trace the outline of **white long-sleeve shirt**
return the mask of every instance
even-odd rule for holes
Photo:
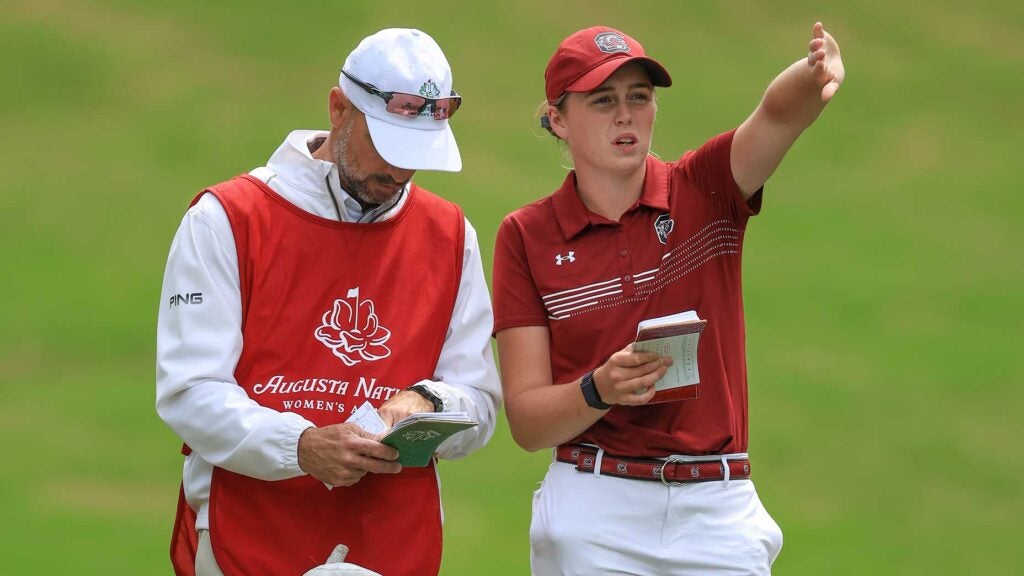
[[[234,372],[242,350],[241,301],[237,254],[229,219],[214,195],[206,193],[185,215],[171,245],[163,282],[157,329],[156,409],[159,415],[193,450],[184,462],[183,481],[186,499],[197,512],[197,529],[208,529],[208,502],[213,465],[264,480],[280,480],[302,475],[297,454],[299,436],[315,424],[295,413],[282,412],[256,404],[236,382]],[[490,345],[492,310],[483,272],[476,231],[466,220],[463,268],[456,301],[433,380],[423,381],[443,402],[445,411],[465,411],[480,424],[449,439],[438,450],[440,458],[457,459],[483,446],[491,438],[501,402],[501,390]],[[291,203],[319,217],[350,222],[383,221],[398,213],[408,196],[406,189],[393,204],[364,214],[359,203],[341,189],[335,164],[314,158],[311,153],[327,134],[323,132],[293,131],[265,165],[250,172]],[[202,305],[170,305],[172,296],[201,294]]]

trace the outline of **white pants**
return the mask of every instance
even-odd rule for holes
[[[668,486],[659,482],[626,479],[577,471],[572,464],[553,462],[541,487],[534,493],[532,522],[530,530],[532,575],[538,576],[583,575],[721,575],[725,574],[768,575],[782,545],[782,532],[764,508],[750,480],[715,481]]]

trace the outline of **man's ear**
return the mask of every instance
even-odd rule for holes
[[[335,86],[331,90],[329,96],[329,112],[332,129],[338,129],[342,126],[345,117],[353,105],[347,98],[340,87]]]

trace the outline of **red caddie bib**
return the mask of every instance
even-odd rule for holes
[[[461,276],[464,238],[464,219],[460,208],[412,184],[405,204],[393,218],[379,223],[357,224],[326,220],[295,207],[253,176],[244,175],[208,189],[222,203],[231,224],[238,253],[242,307],[243,350],[234,376],[255,402],[280,411],[296,412],[319,426],[344,422],[355,408],[367,400],[377,407],[401,390],[422,379],[432,378],[450,320]],[[214,467],[210,500],[210,531],[216,560],[226,576],[246,574],[298,576],[324,561],[338,543],[351,548],[346,560],[389,576],[437,574],[441,555],[440,503],[435,468],[431,465],[425,468],[407,468],[397,475],[367,474],[355,486],[329,489],[310,475],[271,483]],[[179,507],[175,541],[180,543],[194,527]],[[179,545],[176,573],[191,573],[186,546]]]

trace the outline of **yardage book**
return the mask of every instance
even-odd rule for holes
[[[674,362],[668,369],[665,375],[655,386],[656,391],[651,403],[665,402],[696,398],[698,394],[699,373],[697,361],[697,353],[699,338],[708,321],[700,318],[694,310],[679,313],[643,320],[638,325],[636,338],[633,347],[634,351],[646,351],[673,358]]]
[[[439,413],[413,413],[395,424],[389,432],[381,439],[382,443],[394,447],[399,453],[398,461],[402,466],[415,467],[422,467],[428,464],[441,443],[454,434],[477,425],[477,422],[469,418],[467,412],[441,412]],[[386,426],[370,402],[366,402],[351,415],[347,422],[355,423],[372,434],[379,434],[386,431]]]

